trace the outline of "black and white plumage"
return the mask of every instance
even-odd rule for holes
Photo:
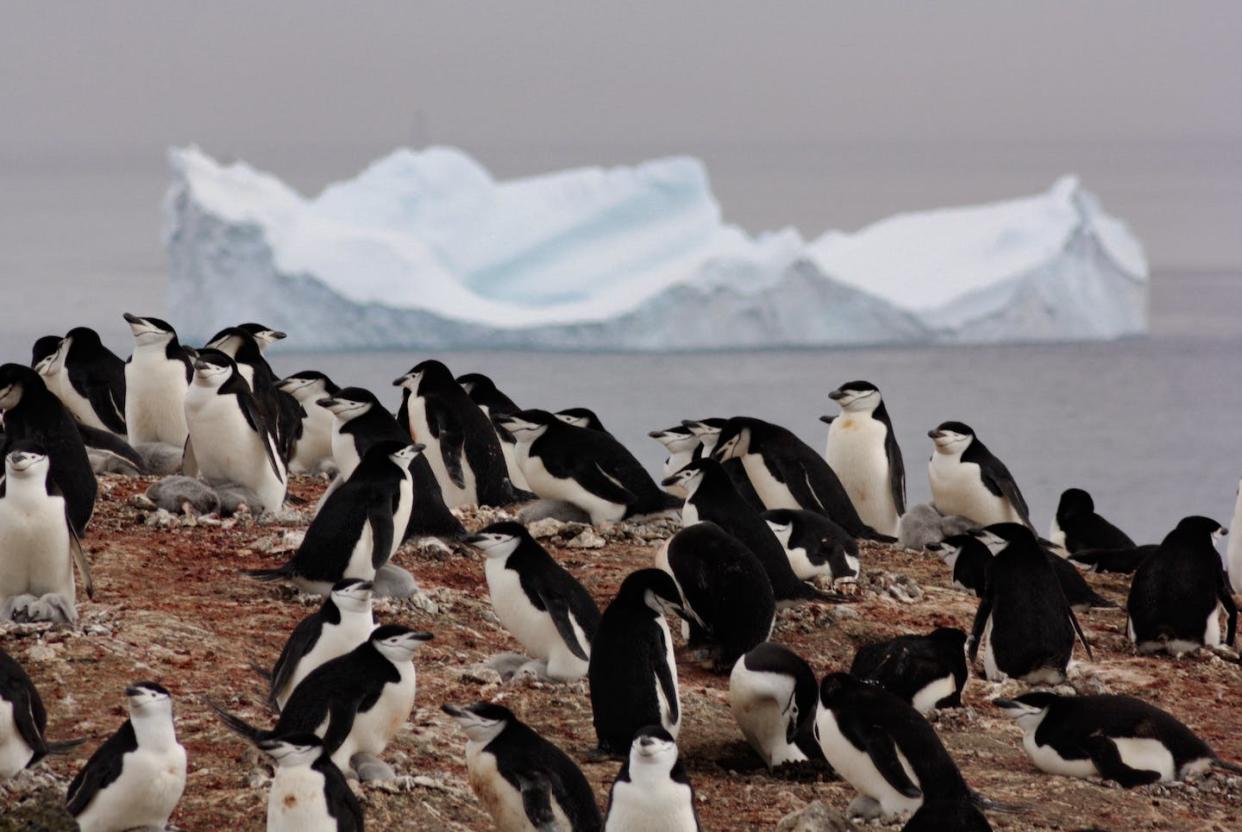
[[[860,574],[859,548],[856,539],[834,522],[821,514],[803,510],[777,509],[763,512],[761,516],[782,546],[796,576],[804,581],[823,575],[834,581],[856,581]]]
[[[130,718],[95,751],[70,784],[66,798],[67,807],[83,832],[112,832],[137,828],[164,829],[184,790],[186,779],[186,751],[176,739],[171,693],[155,682],[141,682],[126,689]]]
[[[492,818],[497,832],[533,832],[540,830],[554,830],[566,832],[596,832],[601,829],[602,820],[592,789],[579,768],[566,754],[516,717],[509,709],[497,704],[481,702],[463,708],[446,703],[441,710],[455,721],[467,738],[466,758],[470,787]]]
[[[504,506],[514,502],[515,496],[499,439],[490,421],[455,380],[447,367],[439,361],[425,360],[392,382],[403,389],[402,403],[398,415],[398,422],[408,430],[411,437],[427,446],[426,457],[448,506],[477,505]]]
[[[658,487],[644,468],[625,447],[609,434],[567,424],[549,412],[540,410],[526,410],[501,418],[501,424],[517,439],[517,458],[530,488],[541,498],[568,502],[588,513],[593,523],[612,522],[667,510],[675,506],[676,500]]]
[[[303,410],[302,424],[289,461],[290,470],[297,473],[318,473],[335,468],[332,458],[332,428],[335,417],[330,411],[320,405],[320,401],[339,392],[339,387],[324,373],[313,370],[304,370],[292,374],[277,382],[277,388],[293,397]]]
[[[666,480],[692,460],[701,456],[703,447],[701,439],[687,425],[677,425],[672,427],[649,432],[648,436],[663,445],[669,454],[662,465],[661,480]],[[667,492],[683,499],[686,495],[684,488],[678,484],[663,486]]]
[[[629,753],[611,788],[608,810],[604,824],[604,832],[699,832],[701,827],[695,806],[695,792],[679,756],[675,738],[658,725],[645,726],[635,736]]]
[[[529,490],[516,456],[516,441],[512,434],[500,424],[500,417],[516,414],[521,408],[510,398],[498,389],[491,378],[481,373],[468,373],[458,377],[456,381],[490,421],[501,445],[511,482],[516,489]]]
[[[665,611],[678,611],[681,601],[677,585],[669,574],[659,569],[641,569],[628,575],[604,612],[593,644],[588,676],[594,726],[600,751],[621,755],[626,754],[635,735],[644,725],[659,724],[676,737],[681,719],[677,673],[671,636],[665,617]]]
[[[944,422],[928,433],[935,447],[928,467],[933,506],[943,515],[960,515],[970,519],[980,526],[1010,522],[1031,526],[1026,501],[1007,467],[979,440],[970,426],[960,422]]]
[[[32,369],[16,364],[0,365],[0,409],[4,416],[4,442],[0,454],[6,457],[18,442],[31,442],[42,448],[49,458],[52,477],[64,495],[69,519],[75,533],[82,538],[93,511],[98,485],[90,464],[86,449],[73,417],[61,402],[49,391],[41,377]]]
[[[132,444],[161,443],[183,448],[188,434],[184,403],[193,375],[194,358],[190,350],[180,344],[176,331],[169,323],[158,318],[125,313],[124,317],[130,328],[134,341],[134,348],[130,358],[124,365],[125,397],[124,415],[128,441]]]
[[[700,419],[682,420],[682,426],[689,430],[698,440],[699,446],[691,450],[691,459],[710,457],[719,439],[721,431],[728,422],[726,418],[708,417]],[[761,512],[767,509],[755,490],[741,460],[736,458],[722,461],[723,465],[739,494],[756,510]],[[683,467],[688,460],[682,460],[675,469],[665,473],[665,478]]]
[[[283,706],[299,683],[314,670],[328,661],[350,652],[366,641],[375,627],[372,609],[372,583],[348,577],[337,582],[319,609],[299,622],[288,638],[271,672],[269,701],[278,711]]]
[[[67,333],[61,346],[63,367],[59,393],[66,406],[78,422],[122,436],[126,435],[125,411],[126,407],[125,362],[103,344],[96,330],[85,327],[76,327]]]
[[[818,685],[814,672],[805,660],[788,648],[772,642],[763,642],[737,660],[730,675],[729,701],[732,714],[746,740],[769,768],[810,760],[823,759],[813,733],[818,695]]]
[[[1054,544],[1061,546],[1071,555],[1084,550],[1095,549],[1119,550],[1135,548],[1135,543],[1129,536],[1097,513],[1091,495],[1083,489],[1069,488],[1061,494],[1050,534],[1050,538]]]
[[[723,672],[731,668],[740,656],[769,637],[774,623],[775,601],[763,566],[747,546],[713,522],[705,521],[682,529],[670,539],[657,557],[657,563],[673,576],[683,601],[681,606],[689,621],[699,628],[691,630],[691,642],[706,642],[695,646],[708,648],[716,672]]]
[[[845,489],[863,522],[885,535],[897,536],[899,519],[905,511],[906,487],[904,463],[888,411],[878,388],[870,382],[859,380],[846,383],[830,393],[829,397],[841,407],[841,415],[830,422],[826,441],[825,458]]]
[[[323,738],[325,750],[342,771],[356,770],[356,756],[379,757],[413,709],[416,690],[416,677],[413,659],[418,645],[433,638],[432,634],[413,630],[403,625],[388,624],[376,628],[365,642],[350,652],[325,663],[310,673],[293,691],[273,728],[268,730],[259,729],[214,703],[209,703],[228,728],[253,743],[304,733],[314,733]]]
[[[687,529],[701,522],[713,522],[751,551],[766,572],[774,598],[782,605],[812,600],[841,600],[840,596],[824,592],[800,579],[795,572],[781,543],[764,519],[735,490],[730,479],[719,462],[709,457],[688,462],[681,470],[664,481],[664,485],[679,485],[687,494],[682,511],[682,524]]]
[[[878,685],[865,682],[845,673],[830,673],[821,681],[814,734],[828,762],[860,795],[850,804],[849,813],[867,818],[895,816],[917,811],[926,801],[975,801],[957,766],[926,719],[905,700]]]
[[[966,634],[961,629],[941,627],[926,635],[906,635],[861,646],[856,652],[849,672],[858,679],[874,681],[911,704],[924,717],[933,709],[961,707],[961,696],[968,678],[968,671],[965,654]]]
[[[992,832],[992,827],[981,811],[970,800],[942,800],[926,802],[918,811],[914,813],[902,828],[901,832],[971,832]]]
[[[312,521],[298,549],[287,562],[276,568],[249,570],[246,575],[264,581],[288,580],[307,592],[327,594],[336,582],[349,578],[370,582],[375,578],[376,571],[387,563],[399,545],[412,508],[413,488],[410,465],[422,448],[407,441],[381,441],[370,446],[362,461],[344,483],[330,492]]]
[[[863,522],[841,482],[830,466],[818,453],[788,430],[777,425],[750,417],[732,417],[722,429],[711,457],[719,461],[740,459],[753,487],[766,509],[803,509],[824,514],[854,536],[874,538],[883,536]]]
[[[1143,561],[1134,575],[1126,605],[1128,635],[1141,653],[1165,650],[1176,655],[1202,648],[1221,645],[1220,614],[1223,610],[1227,617],[1227,630],[1222,643],[1234,645],[1238,613],[1213,540],[1227,533],[1218,522],[1205,517],[1193,516],[1182,519],[1161,543],[1158,551]]]
[[[927,549],[938,555],[949,568],[954,585],[961,589],[972,592],[978,597],[982,596],[986,581],[986,573],[993,556],[987,546],[972,533],[949,536],[939,543],[928,544]]]
[[[24,769],[32,767],[49,754],[63,753],[81,744],[81,741],[53,742],[46,739],[47,714],[38,690],[20,663],[0,648],[0,782],[13,777]]]
[[[1048,773],[1081,778],[1099,776],[1127,787],[1194,778],[1215,767],[1242,774],[1242,767],[1221,760],[1206,742],[1172,715],[1138,698],[1121,695],[1062,696],[1051,692],[1038,691],[992,702],[1023,728],[1023,748],[1038,768]]]
[[[1039,540],[1039,544],[1069,604],[1075,612],[1085,612],[1093,608],[1115,608],[1117,604],[1100,595],[1094,590],[1075,566],[1052,550],[1048,541]],[[973,529],[972,534],[978,538],[993,555],[1008,545],[1012,532],[995,533],[993,526],[985,529]]]
[[[1059,684],[1064,681],[1077,634],[1090,658],[1091,651],[1045,550],[1027,527],[1016,523],[1004,523],[987,526],[985,545],[994,537],[1007,542],[995,555],[987,570],[984,591],[981,596],[968,645],[968,657],[974,661],[982,638],[986,643],[984,661],[986,678],[993,682],[1012,677],[1033,684]]]
[[[275,769],[267,804],[267,831],[272,832],[362,832],[364,825],[363,809],[343,774],[325,751],[322,740],[311,732],[259,741],[257,747],[272,760]]]
[[[1119,549],[1083,549],[1069,555],[1069,560],[1076,564],[1087,567],[1088,571],[1132,574],[1137,571],[1144,561],[1159,550],[1159,544],[1147,544]]]
[[[568,424],[605,433],[610,433],[593,410],[583,407],[572,407],[556,411],[555,416]]]
[[[291,394],[280,390],[277,385],[278,377],[262,354],[268,345],[286,337],[284,333],[256,323],[249,323],[220,330],[208,341],[206,347],[221,351],[233,358],[250,389],[275,439],[278,455],[287,464],[291,457],[301,430],[303,414],[302,408]]]
[[[544,668],[547,677],[557,681],[573,681],[587,674],[592,642],[599,627],[600,613],[587,590],[539,544],[519,522],[501,522],[490,525],[463,541],[485,555],[485,574],[494,611],[502,624]]]

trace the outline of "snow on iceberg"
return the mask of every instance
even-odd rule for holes
[[[1045,195],[992,206],[895,217],[852,235],[830,232],[808,245],[793,228],[754,237],[724,222],[701,163],[691,158],[660,159],[631,168],[586,168],[498,183],[472,158],[454,149],[400,150],[311,199],[243,163],[222,165],[194,147],[170,151],[173,179],[165,206],[172,308],[181,332],[200,339],[240,319],[258,319],[291,333],[291,342],[307,349],[532,347],[558,349],[674,349],[845,345],[952,340],[1052,339],[1113,337],[1142,332],[1147,270],[1138,243],[1070,178]]]

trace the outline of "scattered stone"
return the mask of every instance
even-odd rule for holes
[[[603,548],[606,544],[605,540],[593,529],[588,527],[566,543],[566,547],[571,548],[579,548],[594,549]]]
[[[857,832],[857,827],[846,818],[841,812],[830,807],[822,801],[815,801],[802,809],[787,815],[779,821],[775,832]]]

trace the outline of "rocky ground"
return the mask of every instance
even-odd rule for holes
[[[81,623],[73,629],[21,624],[0,628],[0,645],[23,663],[39,687],[50,714],[49,736],[90,738],[75,754],[50,760],[0,787],[0,830],[72,828],[57,806],[69,779],[97,744],[125,718],[122,690],[129,682],[155,678],[176,695],[178,732],[189,753],[188,788],[171,822],[183,830],[262,830],[269,773],[249,746],[224,729],[203,702],[209,696],[264,724],[263,685],[250,663],[272,664],[292,626],[319,602],[283,588],[242,579],[239,570],[282,562],[304,528],[306,516],[272,524],[243,519],[206,523],[152,512],[135,499],[150,482],[106,476],[86,546],[95,571],[97,598],[80,604]],[[442,703],[500,700],[579,762],[603,805],[618,763],[588,761],[593,735],[586,685],[503,684],[479,663],[492,654],[518,648],[491,615],[479,557],[459,548],[406,546],[397,561],[416,575],[425,593],[413,602],[376,604],[383,621],[403,621],[436,634],[418,659],[418,706],[386,757],[402,777],[396,783],[358,787],[370,829],[484,830],[492,827],[465,782],[464,740],[438,709]],[[1020,748],[1020,732],[988,703],[995,695],[1017,693],[1016,685],[970,680],[962,708],[937,716],[937,729],[971,785],[992,799],[1025,806],[1023,813],[989,815],[997,830],[1242,830],[1242,777],[1213,775],[1195,784],[1126,789],[1045,775],[1035,769]],[[727,709],[727,677],[712,674],[683,658],[679,667],[684,713],[680,748],[696,790],[705,830],[768,830],[815,800],[843,810],[854,791],[814,770],[771,774],[757,765]],[[804,607],[779,613],[774,639],[797,649],[819,673],[848,666],[856,646],[868,640],[947,625],[969,628],[974,599],[953,589],[938,559],[881,545],[865,547],[858,604]],[[1072,682],[1079,691],[1132,693],[1156,702],[1188,723],[1226,758],[1242,761],[1242,667],[1230,653],[1176,659],[1136,657],[1128,647],[1120,610],[1101,610],[1082,617],[1096,660],[1075,665]],[[561,527],[543,541],[604,606],[628,571],[650,563],[667,525],[609,528]],[[1125,577],[1091,576],[1096,589],[1118,602],[1124,601]],[[309,479],[296,482],[294,492],[313,501],[323,484]],[[472,529],[489,518],[467,515]]]

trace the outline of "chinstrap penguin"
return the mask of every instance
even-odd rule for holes
[[[1095,592],[1077,568],[1050,548],[1045,540],[1038,543],[1055,575],[1067,601],[1075,612],[1086,612],[1093,608],[1116,608],[1116,604]],[[1013,527],[1019,524],[999,524],[975,530],[971,533],[982,542],[991,554],[995,555],[1005,548],[1015,536],[1024,540],[1029,536]]]
[[[522,472],[516,456],[516,441],[512,434],[500,424],[500,417],[517,413],[521,408],[511,399],[498,389],[492,379],[480,373],[468,373],[458,377],[456,381],[490,421],[501,445],[510,479],[514,488],[529,492],[529,487]]]
[[[125,362],[103,344],[96,330],[85,327],[76,327],[67,333],[61,346],[63,367],[58,393],[76,420],[85,425],[123,436],[127,433],[125,420],[126,404],[126,383]]]
[[[683,420],[682,424],[698,441],[699,445],[691,451],[690,459],[710,457],[715,448],[721,432],[729,420],[719,417],[706,417],[708,418]],[[767,508],[756,492],[740,458],[721,461],[724,467],[739,494],[757,511],[762,512]],[[665,478],[683,467],[688,460],[684,460],[674,470],[664,473]]]
[[[928,544],[927,549],[940,557],[949,568],[953,583],[957,588],[974,593],[978,597],[982,597],[985,586],[987,569],[993,558],[993,554],[975,534],[955,534],[940,543]]]
[[[598,416],[593,410],[583,407],[573,407],[564,409],[555,412],[555,416],[570,425],[589,429],[605,433],[609,433]]]
[[[362,806],[352,791],[344,775],[325,750],[321,739],[313,733],[303,733],[290,736],[259,741],[256,747],[272,760],[275,769],[267,802],[267,832],[362,832],[364,825]]]
[[[1238,530],[1234,535],[1230,536],[1225,559],[1227,574],[1234,594],[1242,594],[1242,480],[1240,480],[1237,488],[1233,521],[1233,527]]]
[[[191,351],[181,345],[176,332],[168,322],[149,316],[141,317],[126,312],[123,317],[129,325],[134,341],[133,353],[124,367],[126,393],[125,404],[125,423],[130,444],[161,443],[183,448],[188,435],[184,403],[193,375],[194,358]]]
[[[851,582],[857,580],[860,574],[859,547],[856,540],[837,524],[821,514],[802,510],[778,509],[763,512],[761,516],[782,546],[792,569],[800,580],[809,580],[822,575],[833,581]]]
[[[1131,538],[1096,512],[1094,502],[1089,493],[1080,488],[1069,488],[1061,494],[1050,533],[1050,539],[1071,554],[1090,549],[1130,549],[1136,545]]]
[[[885,535],[897,536],[899,519],[905,511],[906,486],[904,464],[887,409],[878,388],[870,382],[860,380],[843,384],[828,396],[841,407],[841,414],[829,424],[824,458],[840,480],[863,522]]]
[[[276,375],[263,355],[264,350],[271,344],[286,337],[284,333],[256,323],[249,323],[221,330],[208,341],[206,348],[221,351],[233,359],[239,372],[249,387],[260,411],[263,415],[272,434],[279,457],[286,465],[291,457],[302,427],[303,410],[292,395],[278,389]]]
[[[818,695],[817,680],[811,667],[792,650],[772,642],[763,642],[738,659],[731,672],[729,684],[729,701],[732,714],[746,740],[769,768],[823,758],[813,733]]]
[[[965,655],[966,633],[959,629],[941,627],[926,635],[906,635],[861,646],[856,652],[849,673],[862,680],[872,680],[909,703],[924,717],[933,709],[961,707],[961,696],[969,675]]]
[[[611,788],[608,810],[604,824],[604,832],[699,832],[701,827],[695,806],[695,791],[679,758],[675,738],[657,724],[641,728],[635,736],[628,755]]]
[[[661,479],[666,480],[680,470],[684,465],[700,456],[703,446],[699,436],[684,424],[649,432],[648,436],[663,445],[669,453],[662,466]],[[685,490],[679,483],[663,486],[668,493],[680,498],[686,498]]]
[[[944,422],[928,433],[934,448],[928,469],[933,505],[941,514],[965,516],[980,526],[1009,522],[1030,526],[1029,511],[1025,500],[1009,470],[977,437],[972,428],[962,422]]]
[[[49,754],[65,753],[81,744],[82,740],[59,742],[48,741],[46,734],[48,717],[39,692],[20,663],[0,649],[0,782],[13,777],[24,769],[32,767]]]
[[[1107,572],[1123,574],[1134,574],[1144,561],[1159,550],[1159,544],[1146,544],[1122,549],[1083,549],[1069,555],[1069,560],[1078,565],[1085,567],[1092,572]]]
[[[338,393],[340,388],[325,374],[311,369],[289,375],[277,383],[277,388],[293,397],[303,409],[302,427],[289,462],[290,470],[297,473],[321,473],[335,469],[332,451],[332,430],[334,415],[318,403],[322,400]]]

